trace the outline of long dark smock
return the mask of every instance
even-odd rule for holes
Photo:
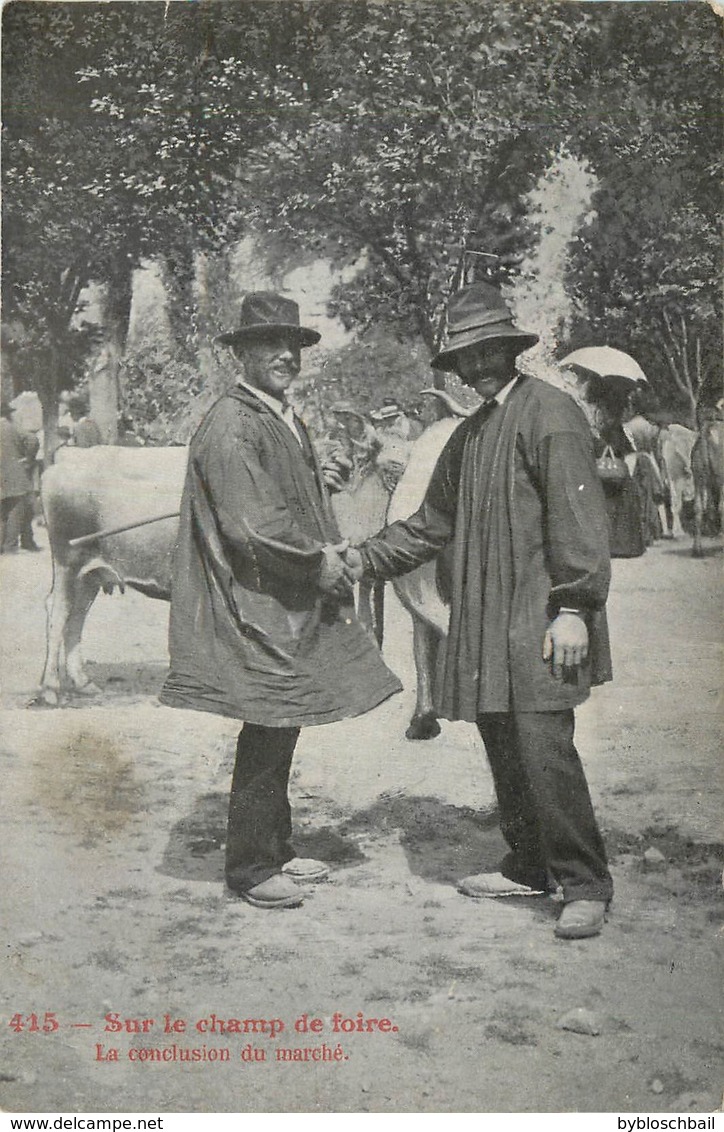
[[[385,665],[373,641],[355,618],[352,604],[320,595],[316,585],[324,545],[340,540],[316,456],[300,421],[302,445],[271,408],[239,386],[215,403],[191,442],[174,563],[170,631],[171,670],[159,698],[166,705],[208,711],[271,727],[295,727],[330,722],[368,711],[402,687]]]
[[[452,554],[450,627],[435,688],[436,707],[443,719],[475,721],[482,713],[568,710],[587,698],[591,685],[612,678],[605,608],[610,572],[605,504],[595,464],[590,430],[580,409],[568,395],[537,379],[521,376],[504,401],[490,412],[485,405],[456,429],[439,459],[423,504],[409,520],[397,522],[363,545],[367,570],[377,578],[394,577],[430,559],[449,543]],[[589,656],[575,679],[556,680],[541,655],[546,627],[562,606],[582,609],[590,632]]]

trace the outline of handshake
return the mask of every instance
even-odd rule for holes
[[[346,597],[351,594],[354,584],[360,581],[364,573],[361,552],[355,547],[351,547],[347,539],[341,543],[334,545],[328,545],[323,548],[323,555],[317,585],[322,593],[340,598]]]

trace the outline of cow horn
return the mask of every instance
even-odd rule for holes
[[[420,390],[420,395],[428,395],[437,397],[445,406],[449,416],[465,418],[470,416],[476,411],[476,407],[471,408],[467,408],[458,402],[446,391],[434,388],[427,388]]]

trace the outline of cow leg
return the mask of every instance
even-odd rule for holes
[[[692,555],[697,558],[703,556],[702,535],[703,519],[705,508],[705,503],[704,492],[697,487],[694,498],[694,523]]]
[[[67,565],[61,565],[55,562],[52,588],[46,601],[46,657],[38,695],[34,703],[49,706],[58,706],[61,690],[65,682],[65,639],[67,623],[72,609],[76,571]]]
[[[382,648],[384,632],[384,582],[373,581],[363,578],[359,583],[357,606],[357,615],[360,622],[369,633],[374,636],[378,646]]]
[[[374,623],[371,598],[374,583],[370,579],[362,578],[359,583],[357,605],[357,615],[360,622],[365,629],[372,634],[374,630]]]
[[[70,689],[77,694],[90,695],[97,694],[101,690],[90,680],[85,671],[81,648],[82,633],[87,616],[100,588],[100,582],[93,573],[77,576],[73,589],[73,598],[65,630],[65,659],[68,682]]]
[[[675,495],[669,480],[665,477],[664,482],[664,497],[658,508],[662,527],[664,533],[663,537],[672,539],[676,537],[674,532],[675,520],[674,515]]]
[[[689,514],[693,514],[696,489],[693,475],[690,471],[677,483],[677,493],[672,502],[674,510],[674,537],[684,536],[685,530],[681,520],[686,508]]]
[[[662,504],[660,504],[658,509],[664,538],[671,539],[675,537],[673,530],[674,525],[673,514],[670,500],[668,499]]]
[[[671,519],[670,529],[672,538],[680,538],[684,533],[681,519],[681,515],[684,502],[684,492],[681,484],[671,484],[671,501],[670,505]]]
[[[413,622],[413,649],[417,680],[417,693],[416,708],[406,732],[406,738],[413,740],[424,740],[433,738],[439,735],[441,730],[434,707],[432,697],[432,681],[440,639],[437,633],[428,625],[414,617]]]

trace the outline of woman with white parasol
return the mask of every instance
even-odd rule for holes
[[[571,367],[581,381],[581,395],[589,408],[597,456],[602,457],[606,452],[626,463],[628,474],[622,473],[621,478],[605,480],[603,486],[606,497],[612,557],[635,557],[643,554],[647,545],[662,533],[657,506],[656,497],[662,486],[660,477],[650,460],[637,458],[637,446],[625,426],[636,413],[631,401],[639,389],[648,386],[647,378],[637,361],[625,352],[608,346],[578,349],[562,360],[562,365]]]

